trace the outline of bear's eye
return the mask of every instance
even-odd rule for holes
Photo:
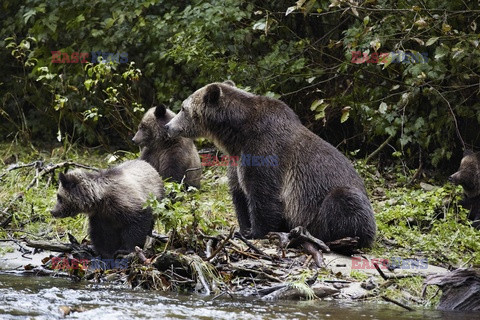
[[[184,106],[182,106],[181,109],[182,112],[186,112],[186,110]]]

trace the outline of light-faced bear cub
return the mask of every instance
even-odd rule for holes
[[[180,183],[184,181],[185,185],[200,188],[201,172],[201,164],[199,155],[192,139],[181,137],[169,138],[164,127],[166,123],[173,119],[176,114],[162,105],[157,107],[151,108],[146,112],[139,125],[138,130],[132,140],[136,144],[142,147],[140,159],[150,163],[158,172],[163,179],[170,179],[175,182]]]
[[[471,151],[465,151],[464,155],[461,161],[459,170],[449,177],[449,181],[457,185],[462,185],[464,192],[464,198],[460,205],[470,210],[467,218],[473,221],[472,226],[480,230],[480,152],[475,153]]]
[[[287,231],[298,226],[303,226],[314,236],[326,242],[346,237],[359,237],[359,247],[367,247],[372,245],[376,232],[376,224],[373,211],[362,180],[348,159],[335,148],[302,125],[297,116],[286,104],[278,100],[252,94],[236,88],[232,82],[226,83],[212,83],[196,91],[183,102],[181,111],[166,125],[169,136],[204,137],[211,139],[221,149],[228,154],[240,158],[240,165],[229,167],[228,173],[230,188],[241,232],[247,236],[255,238],[264,237],[269,231]],[[268,159],[275,161],[261,161]]]
[[[136,246],[143,247],[147,236],[151,233],[154,224],[151,208],[143,208],[148,196],[153,193],[159,200],[164,196],[163,182],[156,170],[147,162],[140,160],[131,160],[123,163],[116,167],[96,172],[76,169],[65,174],[59,173],[59,188],[57,194],[57,202],[51,212],[54,217],[72,217],[80,213],[86,213],[89,219],[89,234],[95,251],[104,258],[112,258],[116,252],[132,252]]]

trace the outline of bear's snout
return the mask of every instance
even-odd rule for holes
[[[459,172],[457,172],[448,177],[448,181],[454,184],[459,184],[458,182],[459,176]]]
[[[180,132],[179,130],[175,130],[174,125],[173,127],[169,121],[164,127],[166,131],[169,138],[174,138],[178,136],[179,136]]]
[[[60,216],[60,212],[54,209],[53,208],[50,212],[53,217],[58,217]]]

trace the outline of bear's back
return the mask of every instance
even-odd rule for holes
[[[163,182],[158,173],[150,164],[142,160],[129,160],[116,167],[108,169],[103,172],[103,178],[106,185],[106,193],[105,197],[108,198],[108,202],[121,207],[135,207],[142,206],[150,194],[155,195],[160,200],[163,196]]]

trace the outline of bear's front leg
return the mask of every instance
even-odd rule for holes
[[[237,167],[228,167],[228,176],[230,191],[235,209],[241,233],[247,236],[250,231],[251,226],[250,217],[246,196],[241,188],[238,180]]]
[[[286,224],[284,214],[284,204],[280,197],[281,189],[281,183],[279,179],[280,175],[276,172],[277,168],[255,167],[244,167],[241,172],[242,176],[241,178],[245,186],[249,214],[251,226],[250,234],[245,235],[251,238],[262,238],[268,233],[274,231],[286,231]]]
[[[97,215],[95,215],[89,218],[89,226],[90,224],[89,232],[90,238],[96,252],[103,258],[112,258],[114,254],[119,248],[121,245],[121,240],[120,236],[119,231],[111,226],[111,221],[109,220],[103,219]]]
[[[144,246],[147,236],[151,234],[152,229],[153,225],[153,219],[151,215],[151,209],[147,208],[139,212],[129,213],[131,218],[128,224],[124,225],[121,233],[122,243],[120,250],[131,252],[135,251],[135,246],[139,246],[141,249]]]

